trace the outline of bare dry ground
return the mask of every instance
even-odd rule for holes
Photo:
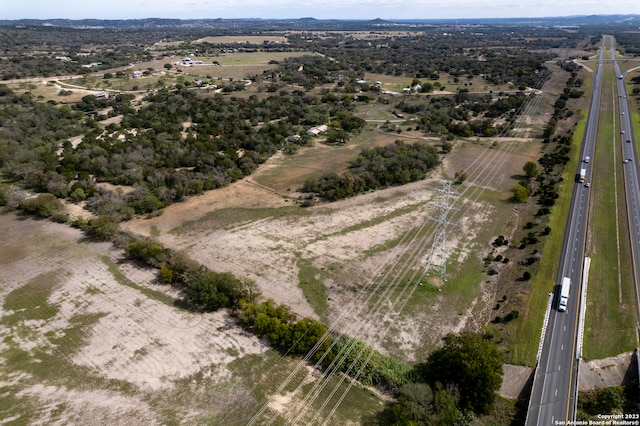
[[[110,244],[84,242],[80,232],[65,225],[16,217],[12,213],[0,216],[0,302],[2,306],[0,321],[0,380],[4,402],[0,403],[0,419],[21,424],[132,424],[164,424],[175,416],[193,420],[222,413],[234,406],[233,393],[244,394],[252,402],[251,387],[238,380],[230,369],[230,363],[252,355],[264,356],[268,348],[254,336],[243,331],[223,312],[207,314],[191,313],[173,306],[172,302],[176,295],[156,284],[154,271],[120,263],[120,251],[112,248]],[[180,407],[166,401],[170,397],[180,402],[185,386],[198,387],[205,383],[227,387],[214,404],[194,389],[189,391],[194,404]],[[210,403],[209,409],[202,409],[203,402]]]
[[[227,44],[244,44],[248,43],[253,44],[269,43],[284,44],[288,43],[287,37],[283,36],[268,36],[264,35],[256,36],[246,35],[244,36],[214,36],[206,37],[196,40],[195,43]]]
[[[254,335],[245,331],[227,311],[212,313],[194,313],[174,306],[180,295],[168,287],[157,283],[156,271],[122,261],[122,251],[109,244],[86,241],[81,232],[66,225],[17,216],[3,211],[0,217],[0,388],[0,424],[31,424],[123,425],[132,424],[204,424],[245,425],[295,367],[299,360],[278,355]],[[351,403],[359,408],[336,414],[340,420],[336,424],[349,424],[381,407],[380,400],[368,390],[358,387],[351,392]],[[287,411],[273,402],[269,412]]]

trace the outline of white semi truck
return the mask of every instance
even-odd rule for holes
[[[566,311],[569,295],[571,283],[571,279],[567,277],[563,277],[561,287],[560,297],[558,303],[558,311],[562,312]]]
[[[580,182],[585,182],[586,174],[586,170],[587,169],[583,168],[580,170],[579,181]]]

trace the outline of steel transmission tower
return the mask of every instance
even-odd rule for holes
[[[459,193],[451,189],[452,181],[448,180],[442,180],[442,188],[432,188],[441,193],[439,200],[433,203],[438,209],[438,213],[436,217],[429,218],[437,223],[433,243],[427,260],[427,264],[423,276],[429,273],[433,266],[438,266],[440,278],[444,283],[446,280],[446,265],[448,256],[447,243],[447,230],[448,226],[455,226],[455,224],[447,220],[449,212],[459,210],[452,206],[452,197],[461,195]]]

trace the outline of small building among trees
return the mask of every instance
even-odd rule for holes
[[[314,137],[329,130],[327,125],[321,125],[319,126],[313,127],[308,130],[307,131],[307,135]]]

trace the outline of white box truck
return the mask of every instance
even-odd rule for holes
[[[561,288],[560,296],[558,304],[558,311],[562,312],[566,311],[571,283],[571,279],[567,277],[563,277],[562,281]]]

